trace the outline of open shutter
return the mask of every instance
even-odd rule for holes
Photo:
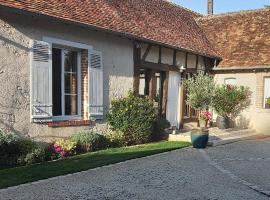
[[[103,66],[102,53],[97,51],[90,50],[89,53],[89,114],[90,118],[95,119],[102,119],[103,117]]]
[[[31,56],[32,72],[32,89],[31,108],[32,118],[34,121],[45,120],[49,120],[52,116],[52,57],[51,52],[52,52],[50,44],[42,41],[33,41],[32,48]]]

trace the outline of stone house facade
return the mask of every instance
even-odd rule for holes
[[[160,115],[165,116],[171,121],[172,125],[179,128],[186,120],[196,120],[196,116],[191,116],[191,111],[186,109],[180,102],[183,97],[181,86],[181,78],[196,73],[200,70],[210,70],[220,58],[194,19],[202,15],[162,0],[124,0],[110,1],[106,0],[92,1],[47,1],[41,0],[29,1],[0,0],[0,112],[0,127],[39,140],[47,140],[56,137],[65,137],[84,129],[93,128],[100,132],[106,132],[108,128],[105,117],[112,99],[125,96],[130,89],[140,95],[148,96],[154,101]]]
[[[266,133],[270,128],[267,122],[270,116],[269,110],[265,108],[265,100],[268,90],[265,85],[269,76],[269,33],[267,27],[270,15],[268,9],[215,16],[204,16],[164,0],[112,0],[85,1],[27,0],[23,1],[7,0],[0,0],[0,127],[39,140],[48,140],[57,137],[66,137],[81,130],[92,128],[100,132],[107,132],[106,116],[111,100],[126,95],[130,89],[139,95],[147,96],[154,101],[158,114],[165,117],[170,121],[173,128],[181,128],[184,123],[192,122],[197,120],[196,111],[184,103],[186,96],[182,83],[182,79],[191,77],[199,71],[214,73],[218,83],[232,83],[249,86],[253,92],[251,108],[243,113],[239,119],[239,126],[252,128],[260,132]]]
[[[270,31],[269,27],[270,17],[270,8],[263,8],[265,9],[236,12],[197,18],[198,23],[204,31],[209,40],[221,56],[222,60],[217,67],[213,69],[217,83],[221,84],[228,83],[247,86],[249,87],[252,93],[251,106],[241,114],[237,121],[238,126],[254,129],[259,133],[269,134],[270,127],[269,123],[270,119],[270,112],[269,105],[267,105],[267,100],[270,96]]]

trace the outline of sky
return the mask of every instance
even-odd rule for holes
[[[266,5],[270,5],[270,0],[214,0],[214,14],[218,14],[222,13],[231,12],[242,10],[246,10],[262,8]],[[207,13],[207,0],[171,0],[172,2],[180,5],[200,13],[205,14]]]

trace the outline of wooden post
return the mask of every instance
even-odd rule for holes
[[[134,44],[133,51],[134,67],[133,84],[133,89],[134,93],[138,95],[139,94],[139,90],[140,74],[140,67],[141,53],[141,49],[138,43],[136,41]]]
[[[179,115],[180,127],[178,128],[182,129],[184,124],[184,108],[185,104],[184,99],[185,101],[184,96],[184,88],[183,81],[183,77],[181,77],[181,82],[179,96],[180,94],[180,107],[179,105],[180,113],[179,111],[180,117]]]
[[[154,100],[156,95],[156,80],[155,73],[152,69],[150,72],[149,70],[149,98],[152,100]]]
[[[169,71],[165,71],[167,72],[162,72],[163,76],[164,76],[163,83],[163,95],[162,104],[162,108],[161,115],[166,117],[167,102],[168,90],[168,85],[169,75]]]

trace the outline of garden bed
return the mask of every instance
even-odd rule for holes
[[[147,156],[160,153],[182,148],[190,146],[190,143],[186,142],[173,142],[161,141],[163,142],[152,143],[130,147],[115,148],[93,152],[88,153],[65,158],[55,161],[47,162],[25,166],[19,167],[0,170],[0,188],[4,188],[21,184],[49,178],[62,175],[73,173],[95,168],[128,160]]]

